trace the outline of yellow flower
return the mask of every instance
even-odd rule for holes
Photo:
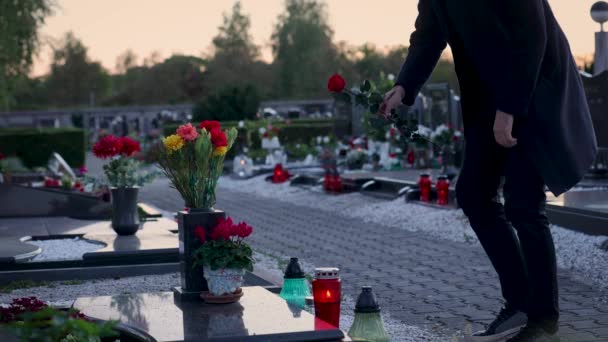
[[[180,149],[184,146],[184,141],[179,135],[175,134],[167,137],[163,140],[164,145],[166,149],[172,152],[176,151]]]
[[[226,154],[228,150],[229,149],[225,146],[221,146],[223,147],[216,147],[213,151],[213,156],[222,156]]]

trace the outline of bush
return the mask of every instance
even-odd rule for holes
[[[26,167],[30,168],[46,166],[50,157],[53,152],[59,153],[71,167],[78,167],[85,164],[85,151],[86,147],[84,130],[72,128],[46,128],[42,129],[24,128],[10,128],[6,129],[0,129],[0,151],[8,156],[15,156],[21,159]]]

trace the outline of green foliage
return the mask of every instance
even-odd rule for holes
[[[50,284],[47,282],[36,282],[29,280],[20,280],[16,281],[12,281],[12,282],[1,285],[0,286],[0,293],[10,293],[15,290],[21,289],[25,289],[37,287],[47,286]]]
[[[39,41],[38,29],[44,24],[46,17],[52,13],[52,0],[21,0],[19,1],[0,1],[0,110],[8,111],[14,100],[15,83],[21,78],[27,75],[32,64],[32,58],[38,49]]]
[[[212,270],[216,270],[224,268],[233,269],[244,269],[249,271],[253,271],[253,265],[252,250],[250,246],[241,240],[237,241],[227,240],[212,240],[205,243],[198,249],[194,253],[195,266],[209,266]]]
[[[96,342],[101,341],[101,337],[112,337],[118,335],[114,329],[116,325],[114,321],[100,323],[90,322],[86,320],[72,317],[77,314],[77,310],[72,310],[65,312],[48,307],[38,312],[31,312],[23,314],[22,321],[11,324],[17,335],[23,341],[29,341],[52,342],[61,341]]]
[[[0,145],[4,154],[8,156],[15,156],[21,159],[26,167],[30,168],[46,166],[53,151],[59,153],[71,167],[78,167],[84,165],[85,161],[85,133],[83,129],[63,128],[46,128],[42,129],[20,128],[9,128],[7,129],[0,129]]]
[[[130,157],[120,157],[112,160],[103,166],[104,173],[110,186],[119,188],[141,186],[152,181],[156,175],[154,172],[142,172],[138,171],[141,165],[140,162]]]
[[[210,120],[224,121],[254,119],[256,115],[260,100],[256,88],[250,85],[243,87],[239,87],[235,86],[227,87],[222,90],[217,94],[206,97],[193,108],[193,117],[195,121]]]
[[[297,159],[301,159],[305,158],[308,154],[315,156],[318,154],[318,150],[313,147],[306,144],[288,144],[285,148],[286,151],[288,156]]]
[[[93,95],[97,98],[103,98],[109,93],[110,81],[107,71],[103,69],[100,63],[90,61],[87,53],[87,49],[79,39],[75,37],[72,32],[68,32],[63,39],[60,46],[54,49],[53,60],[51,66],[51,72],[46,82],[46,88],[49,104],[55,106],[81,106],[88,105],[91,99],[90,96]]]
[[[211,208],[215,203],[215,191],[219,177],[223,169],[224,154],[215,154],[210,135],[206,130],[199,130],[199,135],[197,139],[191,142],[187,142],[178,151],[172,151],[164,145],[159,154],[158,162],[163,172],[170,180],[174,188],[179,192],[188,208]],[[225,130],[228,146],[226,147],[230,150],[237,136],[237,130],[233,128]]]

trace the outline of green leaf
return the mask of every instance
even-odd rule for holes
[[[350,104],[351,104],[351,97],[348,93],[342,92],[338,93],[334,93],[333,95],[336,101],[345,103]]]
[[[383,97],[380,93],[376,92],[372,92],[369,97],[370,106],[371,105],[377,104],[379,106],[383,101]]]
[[[363,94],[357,94],[355,97],[355,101],[356,105],[359,105],[364,107],[368,107],[369,105],[367,96],[366,96]]]

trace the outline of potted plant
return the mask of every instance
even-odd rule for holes
[[[141,150],[140,146],[138,142],[128,137],[117,137],[110,135],[106,135],[98,140],[93,147],[93,152],[95,156],[101,159],[110,159],[109,163],[103,166],[104,173],[111,188],[112,208],[112,226],[116,233],[120,235],[132,235],[136,233],[140,226],[139,216],[137,206],[137,201],[139,188],[147,182],[151,181],[154,176],[152,173],[143,173],[137,172],[141,164],[132,157]]]
[[[189,123],[178,127],[176,133],[163,139],[163,144],[159,152],[158,162],[162,171],[169,179],[175,189],[179,192],[185,203],[187,209],[178,213],[178,225],[180,248],[181,287],[175,289],[177,295],[180,299],[189,300],[194,300],[199,298],[201,292],[208,290],[203,268],[194,263],[193,252],[201,246],[201,242],[194,234],[196,226],[209,230],[215,225],[218,220],[225,217],[225,212],[213,208],[216,201],[215,191],[217,183],[222,171],[225,156],[232,146],[237,136],[237,130],[233,128],[222,130],[220,123],[216,121],[203,121],[198,129]]]
[[[253,228],[243,221],[236,225],[230,217],[226,219],[220,218],[215,226],[209,231],[199,226],[193,231],[202,244],[193,254],[195,267],[203,266],[204,276],[207,282],[209,291],[201,294],[202,298],[211,303],[226,303],[238,301],[242,294],[241,288],[245,272],[253,270],[252,248],[243,240],[252,234]]]

